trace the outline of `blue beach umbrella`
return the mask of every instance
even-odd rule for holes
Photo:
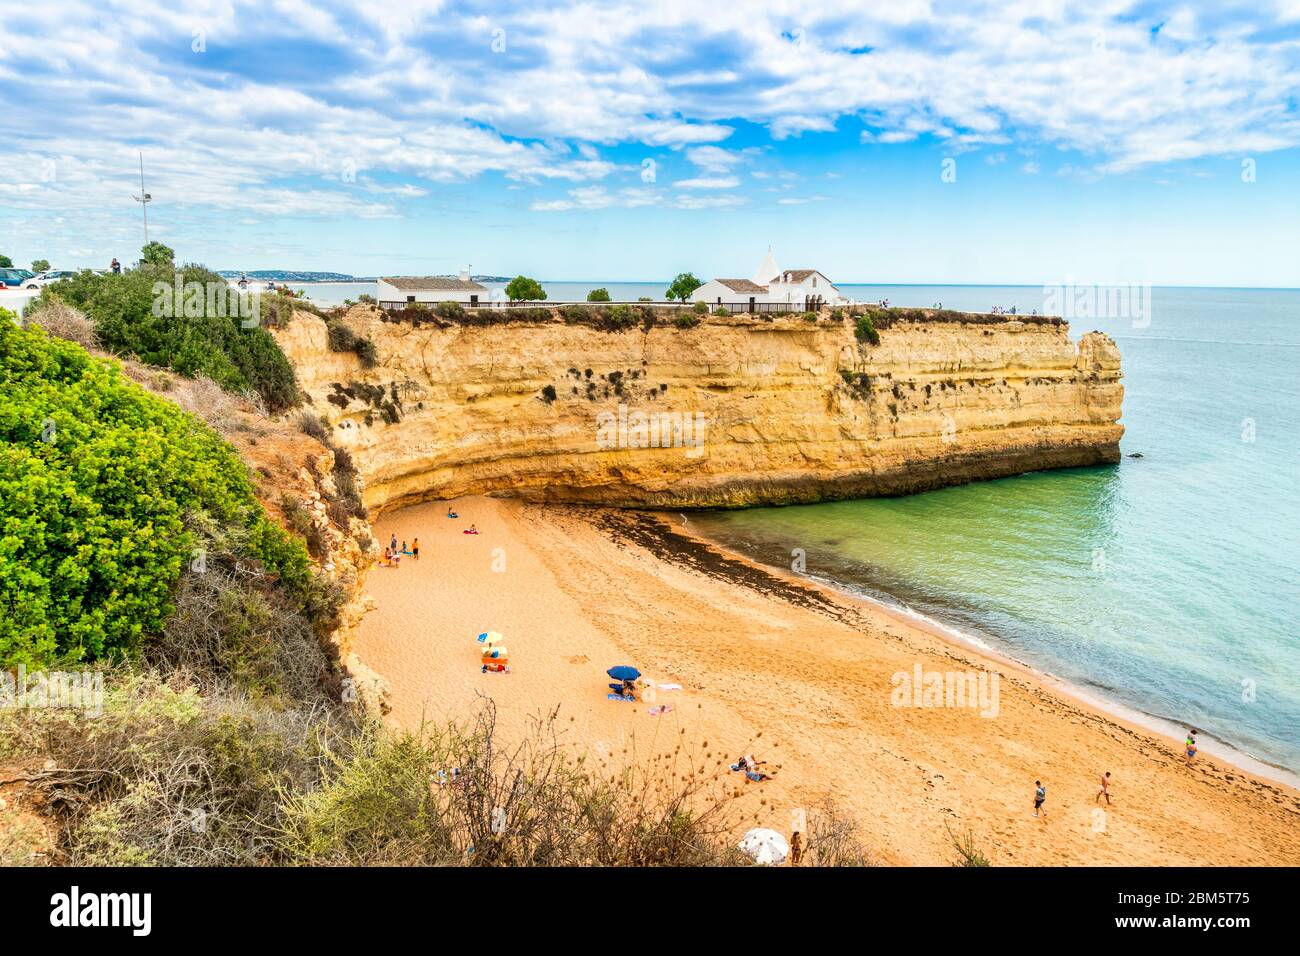
[[[641,675],[640,671],[634,667],[626,665],[620,665],[611,668],[606,672],[610,677],[621,681],[625,680],[630,681],[638,679]]]

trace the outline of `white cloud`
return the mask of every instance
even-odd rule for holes
[[[674,184],[687,192],[733,189],[756,149],[725,147],[741,122],[765,128],[780,155],[783,139],[858,128],[862,143],[889,145],[935,136],[955,152],[985,145],[1043,146],[1083,152],[1096,175],[1206,156],[1256,154],[1300,145],[1300,42],[1278,27],[1300,22],[1297,0],[1235,9],[1230,18],[1198,4],[1171,4],[1153,42],[1154,17],[1135,16],[1128,0],[1103,0],[1088,6],[985,0],[942,8],[920,0],[865,8],[852,0],[806,0],[795,10],[782,0],[713,6],[651,0],[633,5],[585,0],[530,7],[423,0],[394,4],[370,0],[139,0],[106,16],[92,0],[52,0],[9,11],[0,40],[0,193],[10,207],[64,212],[117,208],[130,191],[137,146],[143,145],[158,201],[217,210],[259,207],[285,215],[385,216],[430,193],[429,186],[499,176],[533,191],[553,182],[573,187],[560,199],[539,198],[533,208],[602,208],[600,203],[683,205],[684,199],[651,198],[633,187],[639,167],[612,152],[623,143],[679,150],[699,172]],[[491,53],[491,29],[506,29],[507,52]],[[194,29],[205,30],[206,53],[191,52]]]
[[[735,176],[721,176],[719,177],[698,177],[680,180],[676,181],[673,185],[677,188],[688,189],[728,189],[738,187],[741,181]]]

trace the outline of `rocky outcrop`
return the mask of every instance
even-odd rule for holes
[[[376,346],[377,362],[367,369],[352,352],[332,352],[324,320],[302,312],[275,333],[336,445],[350,451],[365,481],[364,503],[372,509],[474,493],[629,506],[689,508],[812,501],[838,497],[901,494],[1030,471],[1119,461],[1121,394],[1119,353],[1111,339],[1095,331],[1072,343],[1064,323],[1033,318],[909,314],[880,331],[878,345],[859,342],[847,317],[709,317],[692,329],[665,323],[611,332],[558,319],[472,326],[457,323],[392,321],[372,308],[356,307],[342,320]]]

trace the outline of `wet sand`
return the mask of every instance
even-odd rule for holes
[[[461,518],[446,519],[447,502],[430,503],[385,514],[374,523],[378,539],[420,540],[421,557],[371,571],[365,587],[376,601],[351,649],[389,684],[395,725],[413,729],[424,719],[466,718],[486,694],[494,700],[506,729],[557,706],[569,741],[598,755],[649,751],[685,732],[720,757],[749,753],[777,768],[775,780],[744,786],[746,813],[788,834],[793,812],[813,810],[827,794],[857,819],[864,840],[881,863],[947,865],[955,856],[949,835],[969,832],[994,865],[1300,865],[1300,792],[1203,754],[1191,768],[1181,758],[1181,742],[1109,714],[1016,664],[981,655],[867,603],[742,559],[680,531],[681,518],[476,498],[451,502]],[[919,664],[923,673],[998,675],[995,707],[896,706],[895,674],[914,675]],[[651,682],[683,685],[633,703],[606,700],[608,666],[635,664]],[[513,669],[507,674],[481,674],[475,634],[488,629],[503,633]],[[1031,816],[1035,779],[1047,785],[1046,820]],[[1095,802],[1101,772],[1111,771],[1112,807]],[[673,712],[651,717],[649,706],[668,703]],[[462,534],[472,521],[481,534]]]

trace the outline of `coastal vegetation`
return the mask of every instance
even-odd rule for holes
[[[664,294],[668,300],[679,300],[683,302],[700,287],[703,283],[690,272],[677,275]]]
[[[42,310],[62,304],[76,308],[93,322],[96,341],[104,350],[126,357],[134,356],[146,364],[169,368],[188,377],[204,375],[233,392],[255,391],[272,412],[294,407],[300,399],[292,367],[272,336],[260,323],[260,314],[249,318],[230,306],[227,281],[201,266],[188,265],[176,270],[168,261],[117,274],[98,274],[85,271],[44,288],[34,307],[34,320],[39,323]],[[282,296],[267,296],[262,304],[272,323],[278,320]],[[158,289],[204,290],[201,294],[160,297]],[[208,295],[208,288],[222,293]]]
[[[865,313],[857,316],[855,324],[855,335],[858,340],[868,342],[873,345],[879,345],[880,337],[871,315]]]
[[[327,318],[326,323],[331,350],[338,352],[354,352],[364,368],[371,368],[377,364],[377,354],[373,339],[358,335],[342,318]]]
[[[610,302],[610,295],[607,289],[602,287],[590,291],[585,299],[589,302]]]
[[[537,280],[520,275],[511,280],[505,288],[505,292],[510,302],[523,301],[541,301],[547,299],[547,294]]]
[[[78,345],[50,337],[37,327],[21,330],[10,317],[0,322],[0,602],[0,666],[47,666],[61,662],[137,658],[147,638],[159,634],[174,609],[182,575],[206,571],[209,546],[234,563],[249,562],[274,582],[286,607],[305,614],[316,601],[314,576],[304,549],[271,522],[256,501],[246,466],[220,436],[173,405],[151,395],[125,378],[113,362],[93,358]]]

